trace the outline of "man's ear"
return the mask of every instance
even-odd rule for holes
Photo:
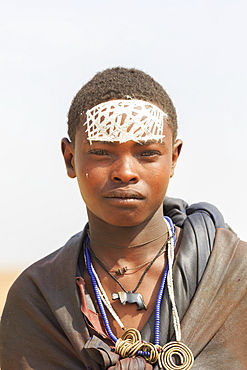
[[[74,178],[76,177],[76,173],[74,167],[74,147],[72,143],[66,138],[63,138],[61,142],[61,146],[62,152],[64,159],[67,171],[67,173],[70,178]]]
[[[174,174],[174,172],[177,162],[179,156],[182,148],[183,142],[179,139],[177,139],[174,144],[173,146],[172,163],[171,171],[170,176],[171,178]]]

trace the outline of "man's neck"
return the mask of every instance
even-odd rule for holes
[[[90,231],[90,243],[91,247],[98,256],[110,258],[114,260],[123,258],[132,259],[137,258],[142,255],[147,256],[150,252],[150,256],[163,245],[162,244],[166,241],[168,236],[167,231],[167,227],[163,217],[163,207],[161,206],[155,214],[148,220],[139,225],[128,227],[115,226],[106,223],[97,217],[88,210],[88,214]]]

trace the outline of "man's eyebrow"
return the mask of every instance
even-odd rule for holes
[[[102,144],[109,145],[116,145],[116,142],[110,141],[95,140],[92,140],[92,143]]]
[[[155,140],[146,140],[140,141],[135,143],[134,145],[138,146],[138,145],[140,146],[145,145],[149,145],[158,143],[159,144],[164,145],[166,144],[162,141],[158,141],[154,139]]]

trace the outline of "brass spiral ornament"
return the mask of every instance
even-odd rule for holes
[[[132,328],[125,330],[126,331],[122,334],[121,339],[124,340],[128,340],[132,343],[139,341],[141,341],[141,336],[140,332],[136,329],[135,328]]]
[[[132,358],[140,355],[145,358],[146,361],[151,364],[158,362],[159,368],[167,370],[189,370],[193,367],[194,359],[192,352],[186,345],[179,341],[170,342],[163,346],[163,347],[142,341],[140,332],[133,328],[126,330],[121,337],[117,341],[115,345],[115,352],[119,354],[123,358],[127,357]],[[177,358],[179,364],[175,363]]]
[[[142,352],[142,356],[146,359],[146,361],[152,364],[156,363],[158,360],[159,352],[162,347],[149,343],[142,341],[140,332],[134,328],[130,328],[125,331],[121,337],[117,341],[115,345],[115,352],[119,354],[122,358],[131,357],[135,357],[139,355],[140,351]]]
[[[181,342],[175,341],[168,343],[162,347],[162,350],[158,359],[159,367],[168,370],[188,370],[192,368],[194,362],[194,358],[193,355],[191,351],[186,345]],[[176,357],[178,360],[179,364],[176,364],[174,361]]]

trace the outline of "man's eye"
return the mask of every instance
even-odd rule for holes
[[[147,150],[143,152],[142,151],[141,156],[150,156],[161,155],[161,152],[156,150]]]
[[[110,154],[105,150],[101,149],[92,149],[94,150],[90,150],[89,153],[92,154],[101,156]]]

